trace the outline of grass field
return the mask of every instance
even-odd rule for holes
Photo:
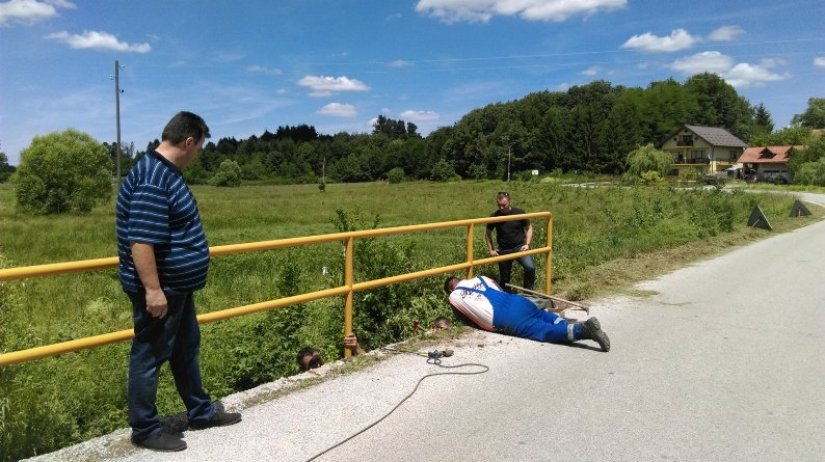
[[[514,205],[530,211],[551,211],[554,215],[554,247],[553,278],[555,291],[577,299],[624,289],[630,284],[725,248],[771,234],[744,226],[753,205],[758,203],[778,232],[802,225],[823,215],[818,208],[811,218],[787,219],[793,198],[788,196],[651,187],[578,188],[563,185],[563,179],[548,178],[541,182],[498,182],[331,184],[322,194],[315,185],[285,186],[248,186],[232,189],[193,187],[211,246],[331,233],[342,229],[396,226],[488,216],[493,210],[496,191],[510,190]],[[125,426],[125,380],[128,345],[121,344],[0,369],[0,460],[10,460],[50,450]],[[343,330],[342,300],[332,299],[207,325],[203,329],[202,366],[206,388],[217,398],[295,372],[294,353],[304,344],[319,347],[328,359],[340,355]],[[11,351],[84,336],[131,328],[131,307],[119,287],[115,270],[0,283],[0,351]],[[343,254],[340,243],[214,258],[207,287],[197,294],[201,313],[342,284]],[[88,216],[31,217],[15,213],[13,188],[0,184],[0,266],[10,267],[115,256],[113,204],[96,209]],[[440,289],[442,276],[358,294],[355,300],[355,329],[367,349],[416,335],[411,321],[425,322],[450,313]],[[464,230],[411,234],[362,242],[356,249],[356,282],[463,261],[465,248]],[[157,406],[162,414],[181,410],[170,376],[163,375]],[[475,230],[476,257],[486,256],[482,229]],[[536,224],[535,243],[546,240],[544,226]],[[541,281],[546,263],[538,257],[537,270]],[[484,267],[479,272],[497,277],[496,267]],[[520,282],[519,265],[514,265],[514,282]]]

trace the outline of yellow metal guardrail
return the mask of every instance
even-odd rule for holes
[[[445,273],[466,270],[468,278],[472,277],[474,267],[534,254],[546,254],[545,293],[551,293],[552,245],[552,214],[548,212],[537,212],[517,215],[472,219],[336,233],[249,243],[215,246],[210,248],[210,256],[219,256],[256,251],[269,250],[332,242],[342,242],[345,246],[345,270],[343,286],[197,315],[198,322],[202,324],[330,297],[345,296],[345,332],[352,332],[352,315],[353,293]],[[466,257],[465,262],[385,278],[354,283],[354,240],[407,233],[463,227],[467,228]],[[517,220],[546,218],[547,227],[546,246],[508,255],[474,259],[474,225]],[[128,340],[134,336],[132,328],[18,351],[0,354],[0,367]],[[0,282],[6,281],[112,268],[118,267],[118,257],[96,259],[4,269],[0,269]],[[349,356],[349,351],[345,349],[345,355]]]

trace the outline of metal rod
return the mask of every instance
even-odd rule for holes
[[[574,306],[583,310],[589,314],[589,307],[558,297],[527,289],[507,282],[506,286],[517,290],[522,291],[528,294],[533,295]]]
[[[121,141],[121,132],[120,109],[120,98],[119,75],[120,66],[118,59],[115,62],[115,89],[116,111],[116,148],[115,152],[117,169],[117,174],[116,179],[118,186],[121,179],[120,157]]]

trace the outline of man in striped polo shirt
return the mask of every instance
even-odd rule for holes
[[[130,171],[121,186],[116,205],[116,225],[121,285],[133,304],[134,336],[130,353],[127,397],[129,423],[132,428],[131,439],[135,445],[162,451],[179,451],[187,448],[181,434],[162,430],[155,404],[160,366],[168,360],[180,395],[187,409],[189,428],[197,429],[237,423],[242,419],[240,413],[227,413],[215,405],[202,386],[199,364],[200,332],[196,317],[193,292],[205,286],[209,264],[209,248],[201,223],[196,201],[184,180],[181,169],[193,163],[210,134],[208,127],[202,118],[190,112],[180,112],[171,119],[163,130],[161,143],[155,150],[147,152]]]

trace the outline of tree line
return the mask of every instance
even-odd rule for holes
[[[807,112],[794,117],[795,127],[775,132],[770,114],[762,103],[754,106],[721,78],[711,72],[693,76],[682,83],[672,79],[652,82],[647,88],[626,87],[605,81],[596,81],[563,91],[539,91],[517,100],[492,104],[471,111],[454,125],[442,127],[423,137],[414,123],[378,116],[371,133],[320,134],[310,125],[285,126],[243,139],[228,137],[208,141],[197,163],[185,173],[189,182],[233,185],[252,180],[274,183],[357,182],[389,179],[394,182],[409,179],[447,180],[455,177],[479,179],[507,178],[508,171],[517,176],[534,169],[544,172],[556,170],[616,174],[626,172],[629,152],[648,144],[658,145],[683,124],[722,127],[751,145],[805,143],[811,128],[825,127],[825,98],[810,98]],[[148,143],[143,151],[138,151],[132,143],[120,146],[120,175],[125,175],[134,161],[160,143],[157,139]],[[116,160],[116,144],[104,143],[111,159]]]
[[[683,124],[723,127],[746,142],[773,133],[773,123],[764,105],[753,106],[732,87],[715,74],[706,73],[693,76],[683,83],[670,79],[651,83],[647,88],[631,88],[600,81],[573,87],[564,92],[536,92],[514,101],[491,104],[471,111],[454,125],[440,128],[422,138],[414,124],[379,116],[371,133],[322,135],[307,125],[279,127],[276,132],[242,139],[222,138],[205,146],[199,164],[187,174],[193,182],[208,181],[226,160],[237,162],[244,180],[268,179],[286,183],[317,182],[321,177],[327,181],[346,182],[369,181],[391,178],[448,179],[456,175],[465,178],[506,178],[508,170],[514,174],[535,169],[619,174],[625,171],[628,153],[648,143],[658,145]],[[157,139],[146,148],[156,146]]]

